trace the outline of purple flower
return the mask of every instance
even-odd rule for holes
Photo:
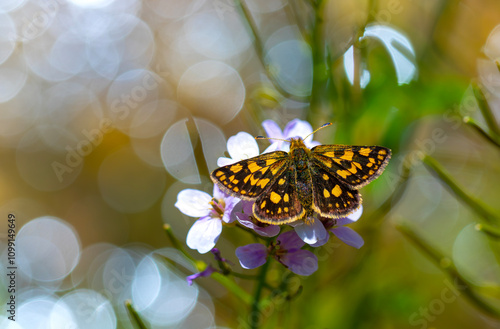
[[[280,227],[276,225],[271,225],[257,221],[253,215],[252,207],[255,202],[246,201],[242,201],[233,209],[233,214],[239,223],[244,226],[253,230],[258,234],[262,236],[268,237],[272,237],[278,235],[280,231]]]
[[[228,152],[231,157],[232,158],[220,157],[217,162],[218,166],[225,166],[246,159],[259,155],[259,148],[257,142],[254,137],[249,134],[245,132],[239,132],[238,134],[229,138],[227,142],[227,146]]]
[[[186,243],[192,249],[196,249],[200,253],[205,253],[211,250],[215,245],[221,233],[223,223],[229,223],[233,221],[231,214],[235,205],[240,201],[240,199],[226,195],[214,184],[213,197],[202,191],[191,189],[186,189],[179,192],[175,206],[184,214],[193,217],[200,217],[192,226],[187,235]]]
[[[318,247],[323,245],[329,241],[329,232],[334,233],[340,239],[347,244],[359,249],[364,243],[363,239],[353,230],[347,227],[342,226],[356,222],[361,216],[363,209],[361,205],[355,212],[345,217],[336,219],[324,218],[318,219],[313,217],[291,223],[299,237],[306,243],[314,247]]]
[[[218,271],[210,265],[208,265],[205,270],[201,271],[203,272],[196,273],[186,277],[186,280],[189,286],[191,286],[192,285],[194,280],[200,277],[207,277],[211,275],[212,273]]]
[[[279,139],[288,140],[293,137],[299,137],[304,138],[313,132],[311,125],[307,121],[303,121],[299,119],[294,119],[288,123],[282,132],[280,128],[277,123],[272,120],[266,120],[261,124],[266,132],[268,138],[275,138]],[[288,152],[289,150],[290,143],[285,142],[277,140],[271,140],[272,144],[262,153],[266,153],[279,150]],[[312,136],[303,141],[307,147],[311,148],[321,144],[312,140]]]
[[[267,260],[267,256],[272,256],[279,262],[296,274],[306,276],[310,275],[316,271],[318,267],[318,261],[316,256],[310,251],[301,249],[305,244],[294,231],[288,231],[278,236],[275,243],[271,244],[269,248],[259,243],[247,245],[236,249],[236,254],[242,267],[248,269],[252,269],[263,265]]]
[[[363,238],[356,232],[352,229],[344,226],[355,222],[360,218],[363,210],[362,206],[352,214],[346,217],[336,219],[326,218],[322,218],[321,222],[322,222],[325,228],[328,232],[332,232],[335,236],[348,245],[349,245],[358,249],[362,247],[364,243]],[[329,234],[322,240],[318,240],[318,242],[314,244],[310,244],[314,247],[320,246],[326,243],[329,238]]]

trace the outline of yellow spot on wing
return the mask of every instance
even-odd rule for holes
[[[380,149],[378,153],[382,155],[388,154],[387,153],[385,149],[381,149],[381,151]]]
[[[362,165],[357,162],[352,162],[352,164],[354,164],[358,169],[362,169]]]
[[[285,201],[283,202],[288,202],[289,200],[289,196],[287,192],[284,196],[283,200]]]
[[[250,178],[251,184],[252,186],[256,185],[259,180],[260,179],[256,178],[254,180],[253,174]]]
[[[281,200],[281,196],[278,194],[274,192],[272,192],[270,196],[270,200],[274,203],[277,204]]]
[[[233,175],[229,177],[229,181],[233,182],[233,181],[235,177],[234,175]]]
[[[220,177],[221,182],[222,181],[226,180],[226,176],[224,175]]]
[[[351,150],[347,150],[340,158],[348,161],[352,161],[352,158],[354,154]]]
[[[239,188],[238,187],[234,187],[233,191],[238,192],[239,190]]]
[[[345,170],[337,170],[337,172],[336,173],[343,178],[347,178],[346,177],[351,175],[351,173],[349,171]]]
[[[276,159],[268,159],[270,160],[266,160],[266,166],[270,166],[271,165],[277,161]]]
[[[284,211],[287,212],[289,211],[289,208],[288,207],[284,207]]]
[[[324,175],[323,173],[322,178],[327,181],[328,179],[329,181],[329,176],[325,174]]]
[[[266,203],[265,199],[262,203],[260,208],[263,209],[265,207]]]
[[[235,179],[234,178],[231,182],[234,184],[238,184],[239,182],[239,180]]]
[[[268,184],[269,180],[270,179],[265,178],[267,179],[264,179],[260,180],[258,184],[257,185],[262,187],[260,188],[266,188],[264,187]]]
[[[262,169],[262,167],[257,165],[257,163],[255,162],[251,162],[250,164],[249,162],[248,169],[253,173],[261,169]]]
[[[239,171],[243,168],[241,164],[237,163],[239,164],[235,164],[233,165],[228,169],[234,173],[240,172]]]
[[[332,189],[332,193],[335,197],[339,197],[342,193],[342,191],[339,185],[334,185],[336,186]]]
[[[360,155],[364,156],[368,156],[370,154],[371,150],[370,148],[361,148],[359,152]]]
[[[328,190],[326,189],[324,189],[323,193],[325,198],[329,198],[330,196],[330,194]]]
[[[282,208],[280,208],[282,207],[278,208],[277,214],[280,214],[282,212]]]
[[[224,174],[223,173],[222,171],[218,171],[215,175],[217,177],[219,177]]]
[[[376,162],[374,158],[369,158],[369,160],[371,163],[375,163]]]
[[[263,175],[269,168],[269,167],[265,167],[261,169],[260,171]]]
[[[278,183],[280,185],[282,185],[287,181],[283,178],[281,178]]]
[[[356,166],[353,164],[351,164],[351,168],[347,170],[349,170],[352,174],[355,174],[357,171]]]

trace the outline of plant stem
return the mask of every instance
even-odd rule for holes
[[[212,278],[221,284],[229,291],[236,296],[247,305],[251,305],[252,303],[252,296],[245,291],[235,282],[227,276],[224,275],[218,272],[214,272],[211,276]]]
[[[274,88],[284,96],[288,98],[303,102],[306,99],[289,93],[282,88],[276,80],[271,70],[270,66],[266,63],[265,58],[265,53],[264,44],[262,40],[259,35],[257,27],[249,11],[241,0],[234,0],[235,7],[237,8],[246,23],[248,32],[250,36],[254,41],[254,45],[258,58],[262,65],[265,71],[268,78],[272,84]]]
[[[136,325],[134,326],[140,329],[147,329],[147,328],[140,316],[137,312],[132,305],[132,304],[131,300],[126,300],[125,303],[125,305],[129,315],[133,321],[131,322]]]
[[[496,136],[500,136],[500,129],[497,123],[492,111],[488,103],[487,99],[489,95],[485,95],[481,87],[475,82],[472,82],[472,88],[473,92],[483,116],[489,128]]]
[[[411,228],[405,225],[398,225],[398,230],[436,263],[438,267],[442,269],[451,279],[459,292],[462,293],[477,307],[489,315],[500,319],[500,310],[488,303],[478,296],[478,294],[474,291],[474,287],[462,277],[450,259],[441,254],[438,250],[431,246],[417,235]]]
[[[455,182],[447,172],[445,172],[441,165],[436,162],[432,157],[426,155],[423,159],[424,164],[435,173],[436,173],[443,183],[460,199],[466,204],[474,211],[482,217],[486,223],[490,224],[494,224],[498,225],[499,221],[500,221],[497,215],[484,204],[483,204],[478,200],[469,195],[464,189]]]
[[[259,323],[261,319],[260,317],[259,310],[260,300],[262,293],[263,288],[265,285],[266,276],[269,268],[270,261],[269,258],[262,267],[258,276],[257,286],[256,286],[252,305],[251,312],[249,317],[251,326],[249,326],[253,329],[258,328]]]
[[[169,224],[164,224],[163,228],[173,247],[181,252],[184,257],[196,268],[199,270],[203,270],[205,268],[200,268],[200,261],[198,261],[191,256],[183,247],[179,241],[175,236]]]
[[[492,144],[497,147],[500,147],[500,138],[497,137],[487,133],[487,132],[476,123],[476,121],[471,118],[467,116],[463,118],[464,123],[470,126],[475,130],[483,137]]]

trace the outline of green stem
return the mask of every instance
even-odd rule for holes
[[[500,318],[500,310],[486,302],[474,291],[475,287],[468,282],[461,276],[452,262],[448,257],[446,257],[435,248],[422,239],[410,228],[404,225],[401,225],[397,227],[400,232],[435,262],[437,266],[443,270],[450,278],[456,286],[458,290],[462,293],[477,307],[486,313],[496,318]]]
[[[477,225],[476,223],[475,229],[481,232],[483,232],[487,235],[495,239],[500,239],[500,230],[491,226],[486,224],[478,223]]]
[[[202,262],[198,261],[191,256],[183,247],[179,240],[176,238],[169,224],[164,224],[163,228],[173,247],[181,252],[184,257],[196,268],[199,270],[203,270],[206,266],[207,265]]]
[[[328,59],[328,53],[326,50],[324,38],[324,27],[323,10],[324,6],[323,1],[319,0],[315,3],[315,19],[312,34],[311,46],[313,66],[313,78],[310,101],[309,121],[311,122],[312,118],[320,116],[323,109],[328,110],[325,112],[330,112],[332,105],[332,94],[329,85],[332,82],[330,78],[331,74],[331,68]]]
[[[245,291],[235,282],[228,277],[218,272],[214,272],[211,276],[212,278],[221,284],[230,292],[236,296],[243,302],[247,305],[251,305],[252,303],[252,296]]]
[[[269,258],[262,267],[258,276],[257,286],[256,286],[252,305],[251,312],[249,317],[251,326],[252,329],[256,329],[258,326],[260,318],[259,309],[260,304],[260,300],[262,293],[262,291],[265,285],[266,277],[268,269],[269,269],[270,261]]]
[[[471,118],[467,116],[463,118],[464,123],[470,126],[483,137],[492,144],[497,147],[500,147],[500,138],[497,137],[487,133],[484,129],[479,126],[476,121]]]
[[[483,116],[489,128],[496,136],[500,136],[500,129],[497,124],[496,120],[490,107],[488,103],[487,98],[482,89],[476,82],[472,82],[472,88],[473,92]]]
[[[136,327],[140,329],[147,329],[147,328],[140,316],[137,312],[132,305],[132,304],[131,300],[126,300],[125,303],[126,308],[131,319],[133,324],[135,324],[135,328]]]
[[[459,186],[443,168],[430,156],[426,155],[423,159],[424,164],[435,173],[437,174],[442,181],[451,191],[474,211],[482,217],[486,223],[491,224],[498,224],[499,220],[498,216],[491,210],[489,209],[487,205],[483,204],[478,200],[466,193],[463,187]]]
[[[268,78],[272,84],[274,88],[284,96],[288,98],[303,102],[304,98],[291,94],[284,90],[276,80],[274,75],[270,67],[265,60],[265,53],[264,44],[262,40],[259,35],[256,23],[254,21],[249,11],[241,0],[234,0],[235,7],[237,8],[246,23],[248,32],[250,36],[254,41],[254,45],[258,58],[262,65],[265,71]]]

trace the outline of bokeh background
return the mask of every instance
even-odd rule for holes
[[[317,251],[320,269],[310,277],[295,277],[293,299],[273,303],[259,314],[263,328],[498,328],[500,324],[500,247],[498,243],[500,167],[499,129],[500,97],[500,2],[493,0],[365,0],[347,1],[255,0],[237,1],[229,0],[1,0],[0,5],[0,227],[1,239],[0,328],[135,328],[123,303],[129,299],[149,328],[248,328],[248,308],[219,284],[206,277],[189,287],[184,278],[196,270],[173,248],[162,227],[168,223],[182,244],[194,219],[182,215],[174,206],[178,191],[188,187],[211,192],[213,187],[207,175],[226,150],[226,139],[240,131],[262,136],[261,121],[272,118],[282,127],[294,118],[307,119],[314,128],[331,121],[335,125],[317,133],[314,139],[326,144],[338,143],[388,146],[394,156],[382,177],[363,189],[364,215],[353,227],[366,241],[359,251],[335,240]],[[16,322],[7,320],[7,222],[10,212],[16,216],[17,307]],[[231,228],[225,229],[218,243],[223,256],[233,262],[235,272],[243,272],[234,254],[235,247],[252,240]],[[278,266],[269,275],[276,284],[286,279]],[[254,282],[236,278],[239,285],[251,294]],[[211,256],[189,251],[195,258],[213,263]],[[269,144],[262,140],[261,151]]]

